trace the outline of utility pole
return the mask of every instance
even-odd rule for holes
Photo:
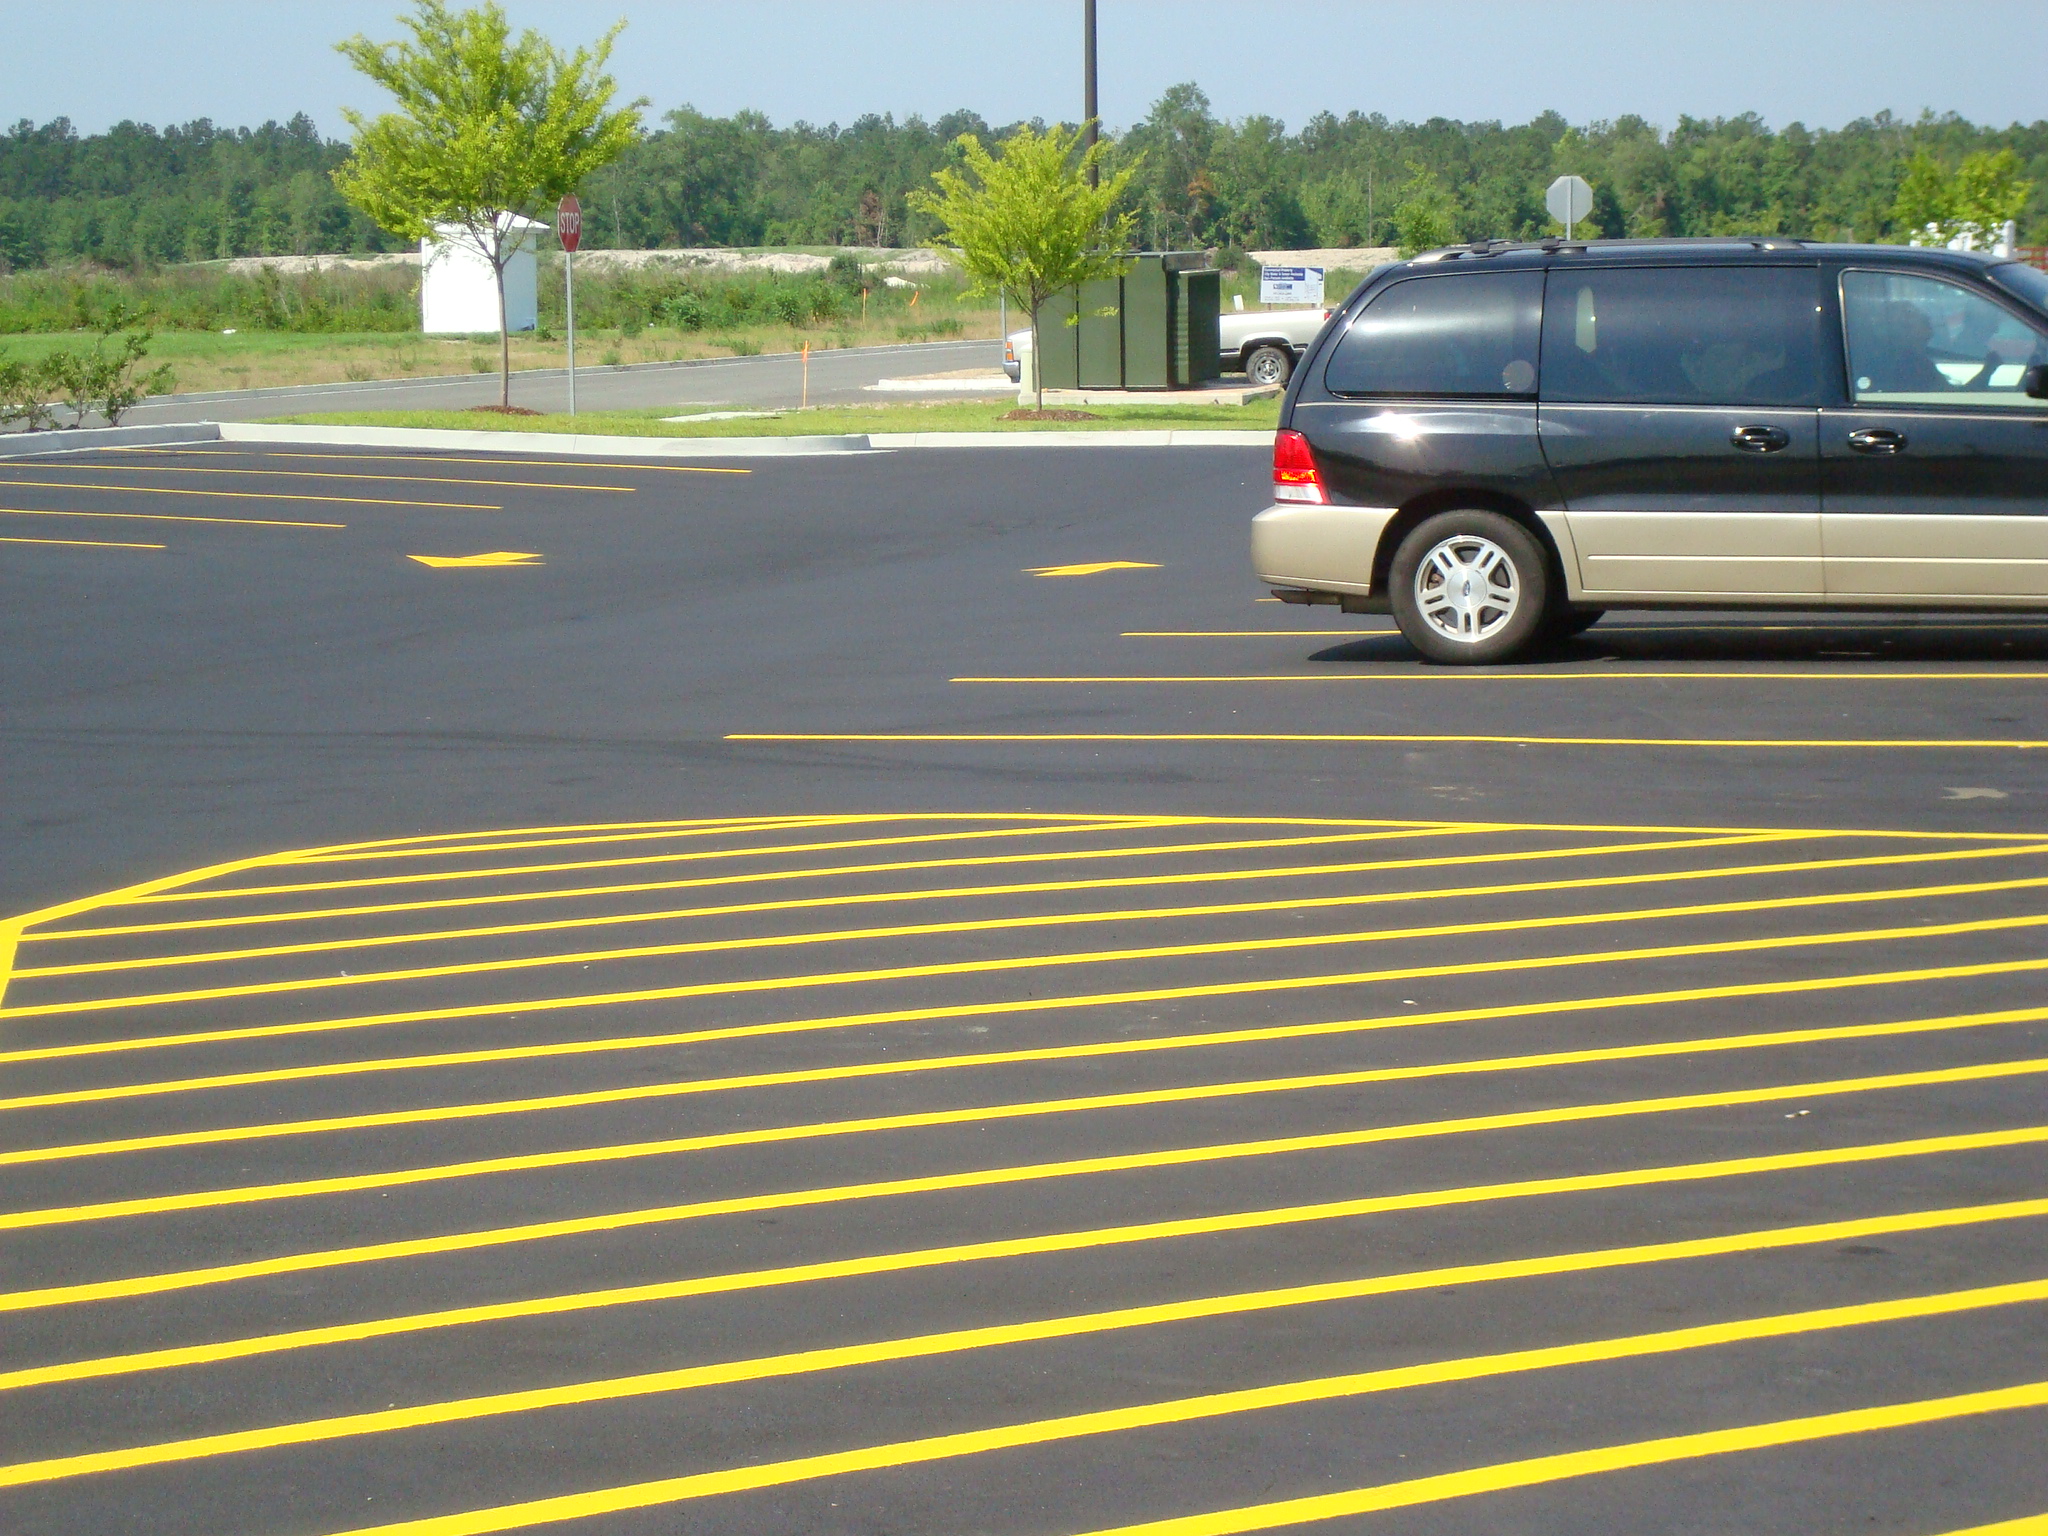
[[[1092,151],[1098,140],[1097,33],[1096,0],[1083,0],[1084,16],[1084,149]],[[1086,175],[1091,188],[1099,184],[1098,168],[1091,164]]]

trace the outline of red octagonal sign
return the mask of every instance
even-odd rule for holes
[[[581,211],[579,201],[574,194],[563,196],[558,206],[556,227],[562,250],[573,252],[579,248],[581,229]]]

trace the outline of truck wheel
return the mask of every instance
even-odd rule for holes
[[[1393,556],[1389,584],[1393,613],[1404,636],[1428,660],[1450,664],[1492,664],[1509,659],[1537,637],[1549,605],[1550,569],[1538,541],[1521,525],[1501,514],[1474,509],[1445,512],[1431,517],[1408,534]]]
[[[1286,383],[1291,375],[1293,364],[1291,356],[1284,348],[1267,345],[1255,348],[1245,360],[1245,372],[1249,381],[1256,386],[1267,386]]]

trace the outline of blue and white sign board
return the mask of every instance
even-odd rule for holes
[[[1324,301],[1325,268],[1265,266],[1261,270],[1261,303],[1268,304],[1321,305]]]

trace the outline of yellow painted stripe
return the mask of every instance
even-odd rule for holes
[[[1868,750],[1899,749],[2028,750],[2048,747],[2048,740],[2008,738],[1845,738],[1829,739],[1586,737],[1435,733],[1073,732],[1065,733],[901,732],[773,733],[727,733],[727,741],[765,743],[1036,744],[1189,744],[1193,743],[1471,745],[1726,749]]]
[[[0,1231],[17,1231],[406,1187],[497,1175],[597,1165],[688,1153],[894,1131],[1343,1086],[1358,1080],[1355,1073],[1326,1077],[1181,1088],[783,1126],[507,1156],[363,1174],[259,1184],[0,1213]],[[1683,1095],[1576,1105],[1079,1160],[1063,1166],[1089,1172],[1181,1166],[1231,1159],[1321,1152],[1406,1141],[1862,1093],[1995,1081],[2048,1073],[2048,1057]],[[754,1197],[800,1204],[832,1203],[922,1189],[927,1181],[910,1180]],[[1012,1182],[1013,1169],[968,1174],[990,1183]],[[770,1208],[721,1202],[721,1209]]]
[[[438,502],[354,496],[330,496],[301,493],[267,492],[242,492],[161,487],[140,488],[135,486],[74,482],[52,482],[8,478],[0,482],[9,486],[32,486],[70,490],[87,489],[150,495],[182,495],[217,498],[334,503],[470,510],[504,510],[499,505]]]
[[[366,474],[329,471],[282,470],[155,464],[128,466],[108,463],[88,464],[39,463],[36,467],[42,470],[78,469],[89,471],[110,471],[143,474],[181,473],[195,475],[242,475],[299,479],[310,478],[334,480],[500,486],[520,488],[557,489],[568,491],[632,494],[637,488],[627,486],[518,481],[471,477],[438,476],[411,474]],[[130,487],[150,491],[156,487]]]
[[[940,1005],[697,1029],[639,1038],[632,1045],[678,1045],[964,1017],[983,1017],[1207,997],[1242,996],[1388,981],[1549,969],[1865,942],[1890,942],[2037,927],[2048,923],[2046,914],[1948,924],[1748,938],[1740,940],[1365,971]],[[693,987],[680,986],[398,1011],[311,1021],[25,1048],[0,1053],[0,1065],[111,1054],[516,1013],[527,1014],[661,1000],[696,994]],[[1932,981],[2048,970],[2048,957],[1901,970],[1847,982],[1831,979],[1818,983],[1820,990],[1842,985],[1881,985],[1904,980]],[[1797,979],[1762,988],[1764,995],[1793,994],[1808,988]],[[1754,995],[1745,990],[1701,989],[1697,996]]]
[[[841,1124],[865,1132],[1148,1105],[1577,1066],[1942,1033],[2048,1020],[2048,1006],[1917,1020],[1893,1021],[1687,1039],[1295,1076],[941,1111],[806,1127],[807,1134],[832,1135]],[[1113,1042],[1115,1053],[1089,1045],[793,1071],[747,1077],[658,1083],[513,1099],[172,1132],[0,1151],[0,1167],[295,1136],[432,1124],[693,1096],[745,1087],[777,1086],[1090,1058],[1127,1053],[1129,1042]],[[4,1101],[0,1108],[42,1108],[80,1102],[77,1093],[56,1093],[30,1102]],[[102,1090],[81,1090],[87,1100],[97,1101]],[[729,1135],[751,1139],[759,1131]],[[744,1144],[717,1140],[710,1145]]]
[[[1366,1488],[1098,1530],[1087,1536],[1228,1536],[1536,1486],[1581,1477],[1978,1416],[2048,1406],[2048,1381],[2021,1386],[1773,1422],[1527,1459]],[[411,1522],[376,1528],[381,1532],[442,1536],[518,1527]]]
[[[644,1092],[674,1086],[680,1091],[714,1092],[1061,1060],[1080,1060],[1456,1024],[1758,997],[1774,998],[1874,986],[1894,987],[1929,981],[2048,969],[2048,961],[2030,960],[2015,963],[1869,973],[1516,1002],[1464,1009],[1438,1010],[1177,1035],[1114,1038],[1074,1045],[952,1056],[927,1057],[699,1079],[687,1085],[650,1085]],[[47,1108],[170,1094],[403,1071],[453,1068],[661,1048],[748,1035],[756,1026],[720,1030],[573,1040],[398,1057],[312,1063],[290,1067],[61,1090],[0,1100],[0,1111]],[[834,1028],[857,1022],[895,1021],[893,1014],[845,1019],[813,1019],[761,1027],[770,1033]],[[1952,1018],[2004,1022],[2031,1018],[2034,1010],[2014,1010],[2007,1014],[1957,1015]],[[1060,1006],[1063,1000],[1013,1004],[1007,1011]],[[945,1017],[993,1011],[974,1006],[940,1012]],[[1848,1028],[1892,1029],[1891,1023]]]
[[[2048,1512],[1988,1525],[1981,1525],[1962,1530],[1947,1532],[1943,1536],[2048,1536]]]
[[[997,1241],[680,1282],[689,1289],[662,1292],[674,1296],[716,1293],[969,1261],[1073,1251],[1123,1243],[1256,1230],[1302,1222],[1443,1209],[1493,1201],[1652,1187],[1702,1180],[1851,1166],[1902,1158],[2048,1145],[2048,1125],[1837,1148],[1451,1188]],[[714,1210],[701,1203],[671,1205],[295,1254],[167,1272],[0,1294],[0,1313],[164,1294],[219,1284],[636,1229],[720,1214],[795,1207],[808,1203],[802,1196],[770,1195]],[[890,1193],[920,1193],[1114,1170],[1048,1163],[1009,1169],[907,1181]],[[472,1308],[438,1315],[460,1321],[526,1314]],[[342,1325],[370,1338],[381,1323]],[[631,1290],[595,1294],[632,1300]]]
[[[609,1403],[706,1387],[782,1378],[1298,1306],[1347,1301],[1384,1293],[1378,1282],[1369,1280],[1306,1286],[967,1329],[458,1399],[0,1466],[0,1487],[18,1487],[77,1477],[596,1403]],[[1327,1377],[1108,1411],[1111,1415],[1140,1414],[1139,1424],[1171,1423],[1414,1387],[1478,1380],[1529,1371],[1623,1360],[1842,1328],[1880,1325],[2048,1301],[2048,1279],[1878,1301]],[[1103,1431],[1079,1427],[1102,1417],[1098,1413],[1040,1422],[1068,1430],[1033,1442]]]
[[[1736,915],[2019,891],[2048,887],[2048,876],[2001,881],[1794,896],[1601,912],[1528,915],[1496,920],[1022,955],[726,980],[662,990],[669,997],[756,994],[929,978],[1212,956],[1283,953],[1332,947]],[[1079,914],[1028,914],[936,924],[897,925],[809,934],[776,933],[491,959],[62,1001],[0,1008],[0,1019],[49,1017],[247,997],[271,997],[384,984],[698,954],[718,954],[982,932],[1006,932],[1078,924],[1121,923],[1288,910],[1322,904],[1311,899]],[[1967,924],[1923,925],[1893,933],[1919,937],[2048,924],[2046,913]],[[1838,934],[1769,937],[1750,941],[1758,949],[1787,942],[1854,942]],[[1470,962],[1442,975],[1510,969],[1516,960]],[[16,968],[15,979],[69,973],[60,968]]]
[[[551,460],[536,458],[489,458],[458,454],[437,455],[409,454],[285,452],[251,450],[234,452],[156,448],[138,448],[119,451],[197,457],[250,457],[385,462],[419,462],[449,465],[472,464],[508,465],[518,467],[567,467],[581,469],[651,470],[662,472],[749,475],[752,469],[665,464],[652,461],[620,463],[598,462],[583,459]]]
[[[524,903],[892,873],[933,868],[973,867],[1210,852],[1222,847],[1324,845],[1462,835],[1458,828],[1226,844],[1182,844],[1124,849],[1095,849],[761,871],[658,881],[630,882],[341,907],[290,909],[165,922],[51,930],[23,935],[29,941],[116,937]],[[1080,880],[966,887],[907,888],[792,900],[716,910],[781,910],[1066,891],[1219,883],[1434,867],[1523,862],[1634,853],[1804,841],[1789,835],[1760,834],[1725,838],[1695,839],[1422,858],[1151,873]],[[1871,862],[1884,865],[2048,851],[2048,844],[2021,844],[1932,855],[1876,855]],[[570,927],[648,920],[654,913],[565,920]]]
[[[10,536],[0,536],[0,543],[36,545],[44,546],[163,550],[167,547],[163,544],[114,541],[75,540]]]
[[[1083,1413],[656,1480],[352,1530],[344,1536],[477,1536],[857,1473],[937,1462],[993,1452],[1405,1389],[1666,1354],[1847,1327],[1867,1326],[2041,1300],[2044,1282],[1777,1315],[1564,1345],[1433,1362]],[[1614,1447],[1197,1517],[1202,1523],[1167,1521],[1120,1528],[1115,1536],[1209,1536],[1407,1505],[1627,1467],[1992,1412],[2048,1406],[2048,1381],[2004,1389]]]
[[[1597,875],[1567,879],[1358,892],[1327,892],[1250,902],[1055,913],[1036,913],[877,929],[740,937],[708,944],[706,948],[797,947],[879,937],[924,937],[1017,928],[1042,928],[1389,905],[1413,901],[1443,901],[1875,868],[2048,852],[2048,843],[1911,854]],[[18,978],[76,976],[485,938],[850,906],[975,899],[1271,878],[1301,878],[1382,870],[1386,861],[1191,874],[868,893],[652,910],[451,929],[379,934],[225,950],[137,956],[19,969]],[[2048,885],[2047,877],[1939,889],[1943,895]],[[1880,893],[1784,898],[1809,903],[1890,899]],[[74,931],[24,935],[25,940],[78,936]],[[1572,919],[1545,918],[1516,923],[1517,928]],[[1463,866],[1468,858],[1433,861]]]
[[[1355,1201],[1196,1219],[1195,1223],[1167,1222],[937,1248],[505,1302],[65,1362],[0,1373],[0,1391],[210,1364],[427,1331],[882,1274],[1232,1231],[1257,1230],[1355,1215]],[[1049,1324],[1001,1325],[1004,1332],[1027,1328],[1031,1339],[1291,1306],[1767,1251],[2048,1216],[2048,1200],[2036,1199],[1891,1214],[1734,1233],[1713,1237],[1466,1264],[1056,1319]],[[996,1338],[993,1330],[972,1330],[980,1342],[963,1347],[1022,1341],[1027,1335]],[[727,1379],[759,1379],[761,1362],[745,1362],[751,1374]],[[928,1347],[859,1361],[938,1352]]]
[[[1395,672],[1336,672],[1312,674],[1020,676],[958,676],[948,679],[954,684],[1107,685],[1299,683],[1531,683],[1729,680],[1752,681],[1867,681],[1922,682],[1983,681],[2010,682],[2048,679],[2048,671],[2014,669],[1974,671],[1827,671],[1801,672],[1764,668],[1735,671],[1677,670],[1526,671],[1410,670]]]
[[[162,521],[185,523],[324,529],[344,529],[347,524],[296,520],[251,519],[184,515],[102,512],[71,510],[0,508],[0,515],[39,516]]]

